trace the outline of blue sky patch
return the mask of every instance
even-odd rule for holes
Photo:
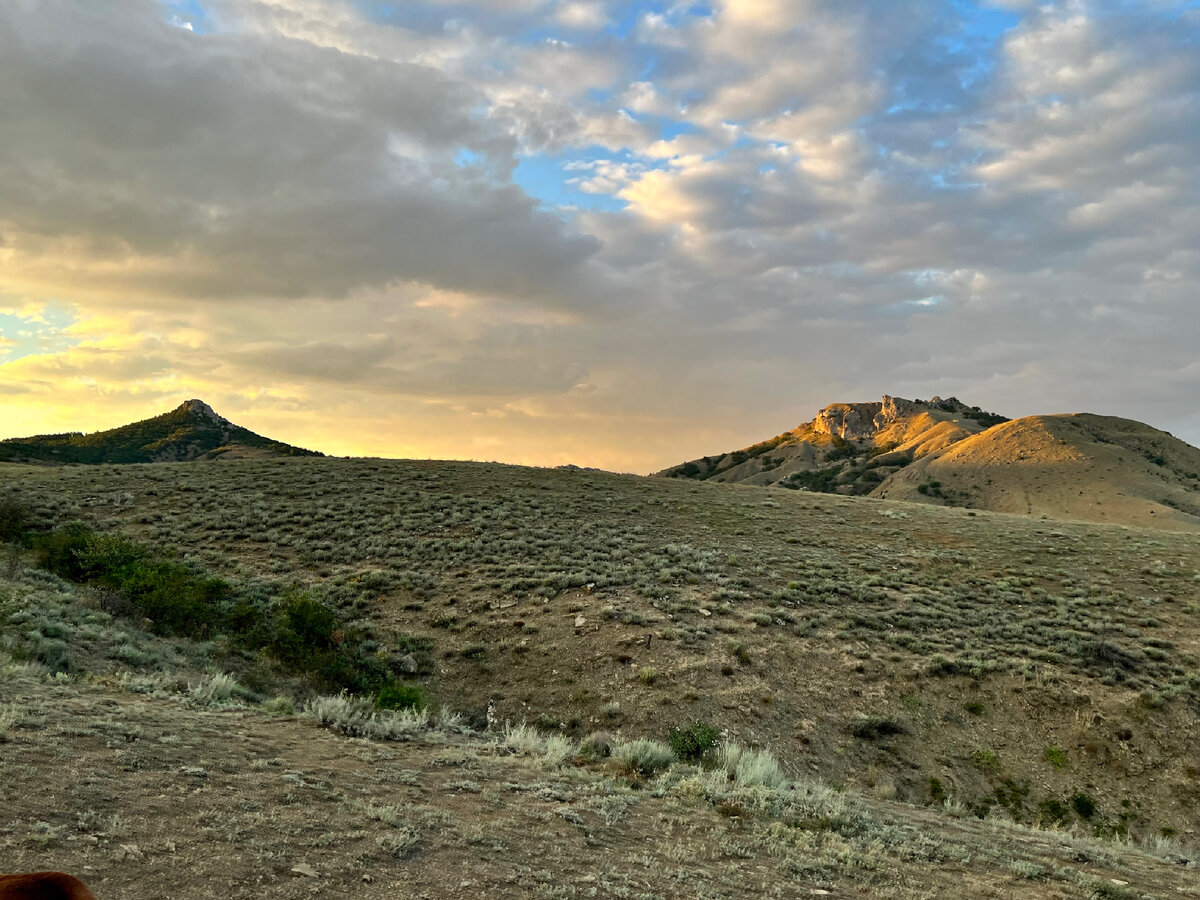
[[[167,20],[178,27],[185,28],[199,34],[207,33],[210,25],[206,11],[200,0],[163,0],[166,11]]]
[[[60,352],[79,343],[75,338],[63,332],[78,319],[68,310],[57,306],[47,306],[41,316],[21,316],[9,313],[0,313],[0,364],[8,363],[27,356]]]
[[[514,181],[528,194],[549,208],[572,207],[591,210],[616,211],[625,208],[625,201],[611,195],[591,193],[581,190],[577,182],[592,174],[586,169],[566,169],[570,163],[590,163],[607,158],[619,158],[622,154],[613,154],[602,151],[594,154],[582,153],[566,153],[554,155],[531,155],[521,157],[514,173]]]

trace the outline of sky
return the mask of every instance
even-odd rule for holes
[[[4,0],[0,23],[0,436],[108,428],[161,413],[194,396],[260,434],[336,455],[472,459],[643,472],[754,442],[795,427],[830,402],[950,396],[1011,416],[1080,411],[1131,417],[1200,443],[1200,0],[706,0]]]

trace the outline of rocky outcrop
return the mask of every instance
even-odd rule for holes
[[[175,412],[189,415],[194,418],[216,424],[235,427],[232,422],[215,412],[211,406],[199,399],[190,399],[182,403]]]
[[[881,429],[924,408],[922,404],[901,398],[884,395],[880,402],[854,403],[834,403],[820,411],[810,425],[814,432],[838,437],[847,440],[863,440],[871,438]]]
[[[953,398],[922,401],[884,395],[879,402],[836,403],[823,408],[813,420],[778,436],[740,450],[686,462],[658,473],[663,476],[765,485],[848,494],[868,494],[894,471],[929,453],[939,451],[1006,418],[968,406]]]

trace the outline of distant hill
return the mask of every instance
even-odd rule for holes
[[[661,476],[721,482],[766,485],[848,495],[869,494],[890,475],[918,459],[987,429],[991,425],[1007,421],[1004,417],[962,403],[956,399],[909,400],[885,395],[880,402],[835,403],[820,411],[814,419],[790,431],[743,449],[694,460],[661,471]]]
[[[838,403],[825,408],[813,420],[779,436],[744,449],[690,461],[660,472],[660,476],[770,486],[1083,520],[1187,529],[1200,528],[1200,450],[1145,424],[1126,419],[1085,414],[1034,416],[1013,420],[969,406],[954,398],[910,401],[885,395],[878,403]]]
[[[136,463],[243,457],[284,456],[320,456],[324,454],[296,447],[261,436],[227,420],[201,400],[191,399],[166,414],[110,430],[86,434],[79,432],[0,440],[0,462],[28,462],[58,464]]]

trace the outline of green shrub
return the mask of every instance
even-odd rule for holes
[[[994,800],[1007,810],[1014,820],[1020,820],[1024,815],[1024,803],[1030,792],[1030,787],[1027,781],[1015,781],[1011,779],[1005,779],[993,792]]]
[[[394,680],[383,685],[377,693],[375,702],[377,708],[390,710],[413,709],[424,709],[429,705],[421,686],[400,684]]]
[[[307,674],[322,689],[346,690],[356,694],[379,688],[382,680],[375,673],[364,669],[356,659],[336,649],[329,650],[315,650],[305,655],[291,657],[286,661],[295,672]]]
[[[941,780],[934,776],[929,777],[929,792],[931,804],[942,805],[949,796]]]
[[[230,594],[230,588],[224,581],[196,572],[184,564],[163,557],[150,548],[122,535],[97,534],[81,523],[72,523],[48,534],[39,536],[34,541],[36,560],[40,566],[71,581],[98,585],[120,596],[139,613],[153,622],[156,631],[169,634],[194,635],[204,633],[221,618],[222,606]]]
[[[29,658],[47,667],[51,673],[72,673],[76,668],[68,643],[56,637],[48,637],[40,633],[34,633],[23,652],[13,654],[19,658],[27,654]]]
[[[39,566],[65,579],[78,582],[85,580],[85,571],[79,557],[86,548],[88,539],[92,534],[91,530],[81,523],[70,523],[62,528],[45,535],[38,536],[34,541],[35,559]]]
[[[232,634],[237,647],[250,651],[269,650],[288,671],[305,675],[317,688],[363,693],[385,691],[385,702],[403,710],[425,702],[410,689],[398,686],[397,675],[430,669],[432,642],[422,638],[403,639],[397,649],[410,651],[415,659],[408,662],[386,652],[376,653],[377,645],[361,634],[348,634],[341,629],[338,614],[329,606],[303,591],[286,593],[272,614],[268,608],[270,594],[235,596],[231,585],[123,535],[97,533],[80,523],[74,523],[34,539],[37,563],[64,578],[105,589],[105,611],[149,617],[157,633],[206,638],[217,630]],[[49,666],[63,672],[71,667],[66,648],[47,650]]]
[[[96,581],[114,589],[120,589],[131,576],[136,568],[146,563],[152,555],[148,549],[123,535],[98,534],[89,530],[83,537],[82,545],[75,549],[74,553],[81,575],[75,580],[86,581]]]
[[[15,543],[23,539],[31,518],[27,507],[11,494],[0,497],[0,542]]]
[[[958,661],[950,659],[940,654],[936,654],[931,660],[927,667],[927,671],[931,676],[940,677],[952,676],[966,674],[966,668]]]
[[[668,735],[668,743],[677,758],[682,761],[695,764],[700,762],[707,752],[716,746],[720,732],[715,726],[697,720],[687,727],[671,729]]]
[[[112,582],[112,586],[129,599],[142,614],[153,622],[155,630],[167,634],[194,635],[205,633],[220,619],[221,605],[229,595],[229,586],[220,579],[198,576],[177,563],[139,559],[112,579],[101,579],[102,583]]]
[[[396,650],[400,653],[410,653],[415,655],[420,653],[431,654],[434,649],[434,642],[430,637],[401,634],[396,639]]]
[[[293,660],[300,656],[317,651],[326,651],[333,647],[333,632],[337,629],[338,621],[334,611],[305,593],[294,593],[284,598],[279,608],[277,633],[274,646],[283,657]]]
[[[1081,818],[1090,819],[1096,814],[1096,805],[1094,800],[1088,795],[1081,793],[1077,793],[1071,799],[1071,803],[1072,807]]]
[[[983,772],[992,773],[999,771],[1000,767],[1000,762],[996,753],[987,747],[976,747],[971,754],[971,762],[974,767]]]
[[[1056,798],[1049,798],[1040,802],[1038,806],[1038,817],[1043,824],[1058,825],[1067,825],[1071,819],[1071,811],[1066,804]]]
[[[295,714],[295,706],[292,698],[285,696],[278,696],[266,702],[263,705],[264,710],[280,716],[291,716]]]
[[[1048,746],[1044,752],[1044,758],[1053,767],[1057,769],[1066,767],[1069,763],[1069,759],[1066,752],[1060,748],[1055,746]]]
[[[751,660],[748,648],[741,642],[734,640],[730,640],[728,645],[730,654],[742,664],[747,666]]]

